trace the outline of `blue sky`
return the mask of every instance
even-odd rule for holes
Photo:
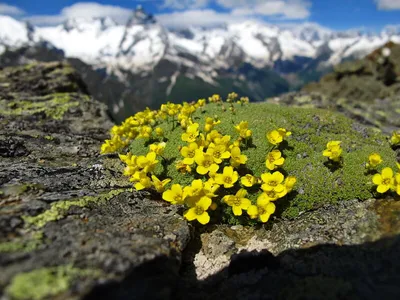
[[[90,2],[67,0],[0,0],[0,14],[7,14],[22,20],[29,20],[36,25],[51,25],[61,23],[67,18],[83,16],[104,16],[108,15],[123,23],[130,16],[130,10],[140,4],[148,11],[154,14],[161,22],[168,26],[184,26],[192,25],[211,26],[250,19],[259,19],[271,23],[291,23],[314,22],[326,27],[337,30],[343,30],[357,28],[363,28],[373,31],[379,31],[385,26],[391,24],[400,24],[400,0],[135,0],[105,0]]]

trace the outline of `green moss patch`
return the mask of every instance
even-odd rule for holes
[[[292,132],[291,136],[283,143],[278,146],[286,160],[283,168],[285,175],[294,175],[297,179],[294,191],[276,202],[277,207],[283,217],[295,217],[304,211],[314,209],[325,204],[354,199],[364,200],[376,196],[371,180],[372,175],[366,173],[365,165],[371,153],[377,152],[384,158],[380,169],[386,167],[396,168],[395,163],[395,153],[391,148],[385,136],[374,131],[362,128],[351,120],[339,114],[324,110],[300,108],[283,107],[266,103],[253,103],[245,106],[235,105],[236,113],[232,114],[229,110],[223,111],[219,104],[207,104],[203,110],[196,111],[193,116],[193,121],[199,123],[202,131],[207,116],[216,116],[222,122],[214,128],[223,134],[231,135],[233,141],[239,137],[234,127],[242,121],[248,121],[249,127],[253,132],[252,140],[242,151],[248,158],[246,166],[239,169],[239,174],[243,176],[248,173],[252,173],[257,176],[268,171],[265,165],[266,154],[273,148],[266,138],[266,132],[282,127]],[[196,174],[183,174],[177,171],[175,166],[177,161],[183,159],[178,149],[187,143],[181,141],[181,135],[184,131],[178,126],[173,126],[173,122],[167,120],[158,125],[164,130],[165,134],[166,147],[163,156],[166,160],[163,167],[159,163],[155,172],[160,179],[171,178],[171,184],[178,183],[182,185],[190,185],[192,180],[196,178]],[[326,163],[328,159],[321,154],[330,140],[337,140],[342,141],[343,155],[343,164],[339,167],[333,167]],[[149,141],[142,139],[135,139],[131,145],[130,150],[134,155],[145,155],[148,151]],[[256,193],[251,193],[250,198],[255,203]]]

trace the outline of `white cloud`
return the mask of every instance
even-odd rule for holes
[[[209,9],[202,10],[191,10],[180,12],[176,12],[164,14],[157,15],[157,20],[164,25],[170,27],[175,27],[179,28],[191,26],[196,26],[209,27],[221,25],[231,23],[239,22],[251,19],[247,16],[235,16],[230,13],[219,13],[213,10]]]
[[[98,3],[92,2],[79,2],[67,7],[63,8],[59,15],[42,15],[32,16],[27,18],[31,23],[39,25],[52,25],[61,23],[68,19],[85,17],[83,18],[104,17],[112,17],[115,21],[123,23],[131,16],[132,10],[129,9],[111,5],[103,5]]]
[[[375,1],[377,5],[378,9],[383,10],[395,10],[400,9],[400,0],[375,0]]]
[[[21,9],[16,6],[5,4],[7,3],[0,3],[0,14],[9,15],[23,15],[25,12]]]
[[[234,0],[217,0],[218,4],[224,7],[233,9],[232,12],[235,15],[259,15],[273,17],[278,17],[284,19],[305,19],[310,16],[310,12],[311,2],[304,0]]]

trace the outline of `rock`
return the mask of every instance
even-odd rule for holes
[[[177,281],[180,264],[180,254],[188,242],[189,228],[176,209],[159,200],[149,200],[149,193],[132,191],[132,185],[121,173],[123,166],[116,155],[99,156],[100,146],[112,125],[105,112],[105,106],[92,99],[87,93],[86,88],[79,76],[69,65],[62,63],[41,63],[0,70],[0,269],[0,294],[7,299],[45,299],[57,297],[57,299],[97,299],[96,295],[106,290],[118,294],[112,286],[126,285],[130,293],[153,299],[169,299]]]
[[[361,60],[346,62],[336,66],[333,73],[325,75],[319,82],[311,83],[302,88],[302,92],[286,94],[280,97],[273,98],[268,101],[293,106],[300,106],[324,108],[341,112],[350,117],[364,124],[376,127],[389,134],[400,127],[400,100],[399,96],[400,86],[400,45],[389,42],[388,44],[376,50],[365,58]]]
[[[122,174],[123,166],[116,155],[99,155],[100,144],[105,139],[112,124],[105,115],[105,107],[88,96],[75,71],[63,63],[47,63],[0,70],[0,120],[0,299],[86,299],[351,299],[397,299],[399,294],[400,202],[398,198],[339,201],[335,203],[327,202],[290,219],[278,214],[263,226],[223,225],[193,226],[191,231],[181,216],[181,207],[172,206],[149,193],[133,191],[130,183]],[[368,133],[363,126],[354,123],[353,129],[362,135]],[[301,103],[318,103],[318,99],[303,97]],[[310,153],[302,152],[298,159],[306,159]],[[318,114],[311,120],[318,124]],[[299,190],[300,195],[308,192]]]

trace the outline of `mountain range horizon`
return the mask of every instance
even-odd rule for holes
[[[390,41],[400,44],[400,26],[388,26],[378,34],[360,31],[334,31],[314,23],[306,23],[296,26],[286,24],[276,25],[250,20],[208,28],[192,26],[184,29],[169,28],[160,24],[152,14],[148,14],[142,7],[137,7],[123,26],[109,17],[89,17],[71,18],[59,25],[42,27],[19,21],[9,16],[0,16],[0,55],[22,48],[35,48],[37,52],[52,51],[58,59],[72,59],[78,68],[82,67],[87,74],[89,69],[98,82],[90,91],[108,105],[115,120],[122,120],[136,111],[146,107],[155,108],[166,101],[177,102],[190,101],[217,93],[224,94],[233,91],[248,96],[254,101],[262,101],[269,97],[300,88],[309,82],[316,81],[331,70],[333,66],[347,60],[359,59]],[[19,62],[29,62],[42,54],[33,55],[27,52],[24,59],[20,57]],[[106,88],[109,84],[113,85],[113,89]],[[62,50],[61,57],[57,51]]]

